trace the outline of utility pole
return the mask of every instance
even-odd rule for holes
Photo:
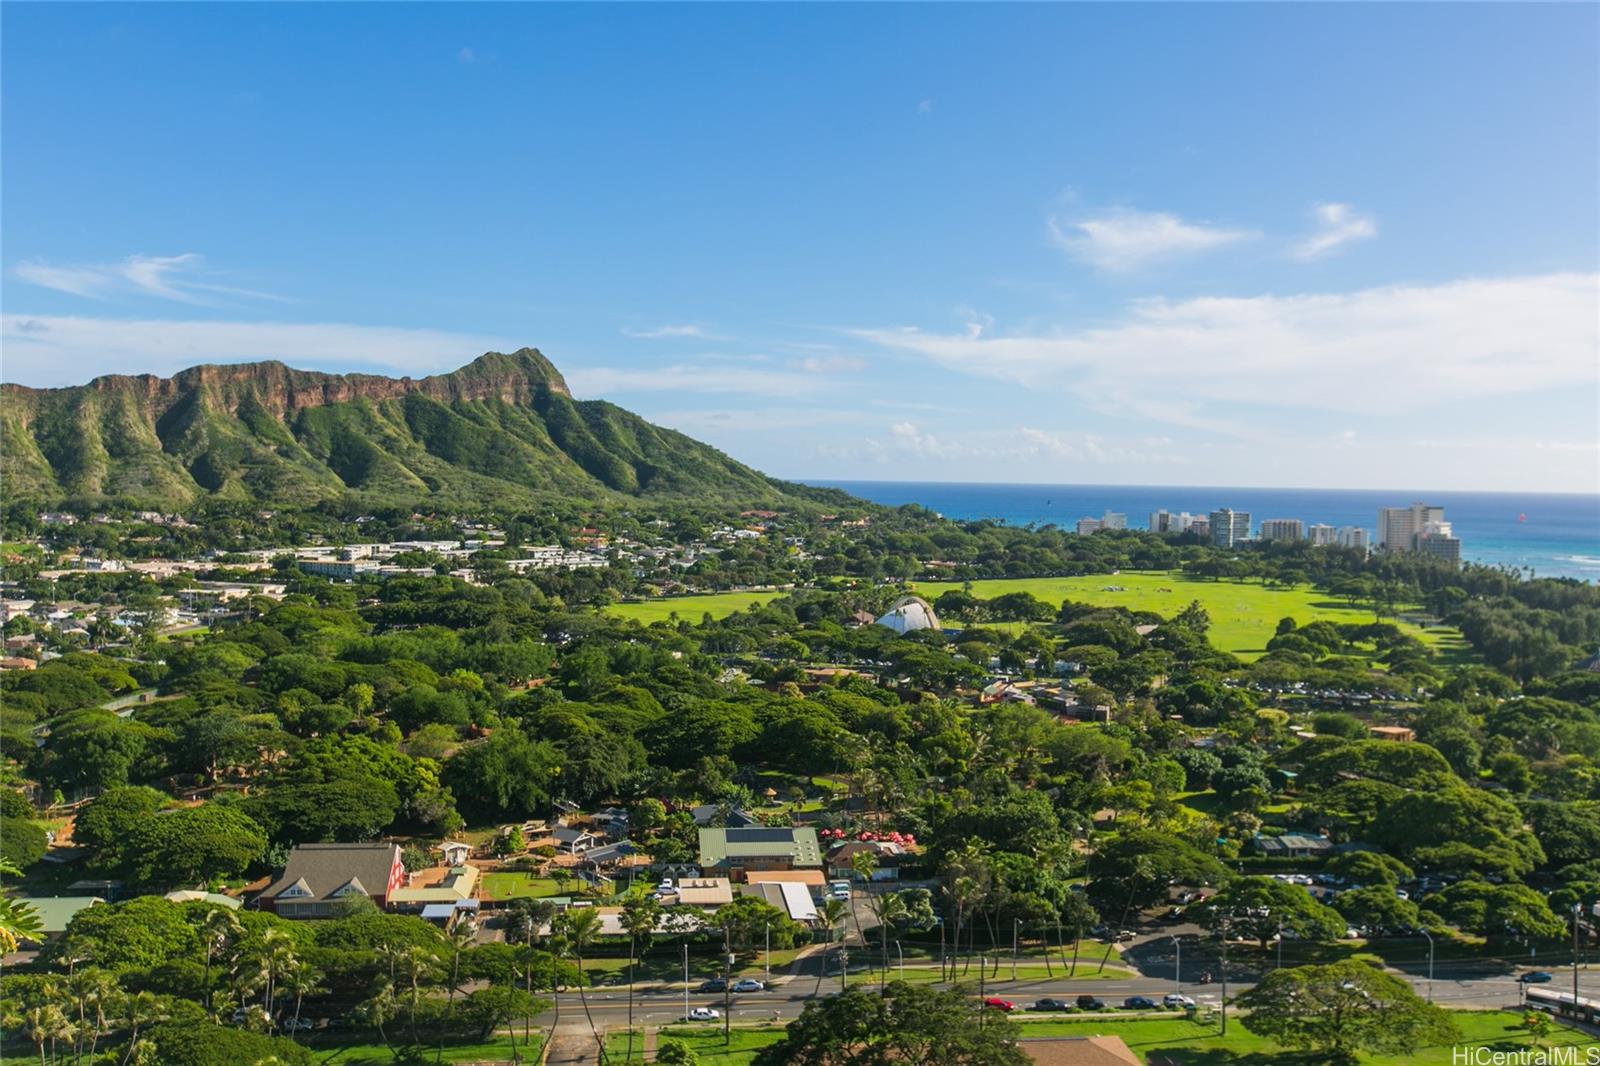
[[[725,1003],[723,1015],[724,1021],[724,1040],[725,1046],[731,1044],[731,996],[732,976],[735,957],[731,950],[729,926],[724,925],[725,943],[725,970],[724,991]]]
[[[986,961],[985,956],[979,955],[980,967],[980,1009],[979,1016],[980,1030],[984,1027],[986,1013],[987,1013],[985,989],[985,979]]]
[[[941,982],[944,980],[946,967],[946,932],[944,920],[942,916],[935,919],[939,927],[941,940],[940,943],[940,978]]]
[[[1572,967],[1573,989],[1573,1011],[1576,1017],[1579,1013],[1579,972],[1578,963],[1580,939],[1579,940],[1581,902],[1573,902],[1573,946]]]
[[[1278,924],[1277,947],[1277,958],[1276,969],[1282,969],[1283,941],[1283,934],[1282,921],[1281,917]]]
[[[1013,933],[1013,942],[1011,976],[1013,983],[1017,980],[1018,946],[1018,942],[1020,927],[1022,923],[1020,918],[1014,918]]]
[[[687,1022],[689,1013],[689,977],[688,944],[686,939],[683,946],[684,1002],[684,1018]]]
[[[764,924],[764,957],[765,983],[770,984],[770,922]]]
[[[903,981],[905,977],[904,972],[904,962],[903,951],[900,940],[897,938],[893,941],[897,950],[899,978]]]
[[[1174,934],[1173,939],[1175,947],[1175,990],[1177,994],[1181,996],[1182,992],[1181,969],[1181,937]]]
[[[1435,955],[1433,938],[1427,930],[1421,928],[1420,933],[1428,940],[1429,950],[1428,989],[1427,999],[1430,1005],[1433,1001],[1434,959]]]
[[[847,984],[848,952],[847,946],[842,942],[839,949],[840,971],[840,984],[841,992],[845,991]]]
[[[1222,932],[1221,974],[1221,1024],[1220,1035],[1225,1038],[1227,1026],[1227,952],[1229,931],[1225,918],[1221,926]]]

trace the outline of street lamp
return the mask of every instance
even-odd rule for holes
[[[770,921],[764,924],[764,959],[765,979],[766,983],[770,984]]]
[[[898,966],[899,976],[902,981],[904,980],[904,963],[903,952],[900,940],[896,937],[893,941],[897,950]]]
[[[1014,983],[1017,979],[1018,941],[1020,929],[1022,923],[1020,918],[1014,918],[1013,935],[1012,968],[1011,978]]]

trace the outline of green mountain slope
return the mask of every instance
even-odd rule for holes
[[[296,371],[276,362],[192,368],[166,379],[150,376],[105,376],[82,386],[50,390],[0,385],[0,477],[6,497],[44,502],[111,500],[155,508],[177,507],[210,497],[299,506],[347,496],[376,503],[426,500],[438,504],[512,505],[553,494],[599,501],[618,496],[696,496],[757,503],[840,498],[836,494],[775,481],[706,445],[605,402],[573,400],[558,370],[536,350],[525,349],[511,354],[488,353],[455,372],[418,379]]]

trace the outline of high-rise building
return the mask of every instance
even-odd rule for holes
[[[1209,521],[1206,517],[1194,516],[1187,527],[1190,532],[1203,539],[1209,539],[1210,535],[1210,525]]]
[[[1102,515],[1100,528],[1108,530],[1125,530],[1127,526],[1127,515],[1123,513],[1112,512],[1108,510]]]
[[[1175,516],[1165,510],[1150,513],[1148,524],[1148,531],[1152,533],[1165,534],[1179,531],[1175,528]]]
[[[1318,523],[1310,526],[1307,531],[1308,539],[1313,546],[1330,546],[1337,543],[1338,530],[1332,525]]]
[[[1076,531],[1078,535],[1088,535],[1099,531],[1102,527],[1100,519],[1085,517],[1078,520],[1076,524]]]
[[[1251,513],[1224,508],[1210,513],[1209,526],[1211,541],[1216,546],[1228,548],[1249,540],[1251,525]]]
[[[1342,547],[1366,551],[1370,550],[1370,541],[1368,531],[1361,527],[1353,526],[1340,527],[1337,543]]]
[[[1261,522],[1259,538],[1264,541],[1299,541],[1304,539],[1304,525],[1300,519],[1266,519]]]
[[[1433,557],[1445,560],[1456,566],[1460,565],[1461,551],[1461,541],[1453,535],[1451,523],[1442,521],[1428,522],[1415,538],[1415,550]]]
[[[1419,502],[1403,508],[1382,508],[1378,511],[1377,546],[1384,551],[1407,551],[1416,550],[1416,539],[1428,524],[1445,521],[1443,507],[1428,505]]]

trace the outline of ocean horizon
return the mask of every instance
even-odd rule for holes
[[[1461,539],[1463,561],[1516,568],[1537,577],[1567,577],[1591,583],[1600,582],[1600,495],[1582,494],[1306,489],[1231,487],[1074,485],[800,479],[804,484],[838,488],[876,503],[892,506],[915,503],[955,520],[995,519],[1010,525],[1051,524],[1071,530],[1079,518],[1097,518],[1107,511],[1126,514],[1130,529],[1146,529],[1150,513],[1160,510],[1204,514],[1221,507],[1251,512],[1253,532],[1264,519],[1300,519],[1308,526],[1319,523],[1375,529],[1378,509],[1422,502],[1443,507],[1456,536]]]

